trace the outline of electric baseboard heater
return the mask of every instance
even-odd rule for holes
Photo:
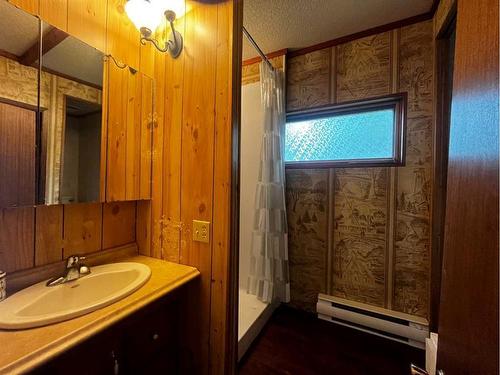
[[[318,318],[338,324],[407,344],[418,348],[425,349],[425,339],[429,337],[428,321],[423,318],[411,315],[369,305],[323,294],[318,294],[317,310]]]

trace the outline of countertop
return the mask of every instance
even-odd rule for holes
[[[144,256],[134,256],[119,260],[142,263],[150,267],[152,272],[150,278],[145,285],[130,295],[110,305],[85,315],[66,321],[42,327],[20,330],[0,330],[0,374],[19,374],[30,370],[34,368],[110,326],[114,323],[135,312],[150,303],[164,296],[175,289],[200,275],[199,271],[195,268]]]

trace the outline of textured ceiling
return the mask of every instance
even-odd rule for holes
[[[429,11],[432,5],[433,0],[244,0],[244,25],[265,53],[287,48],[292,50],[309,46],[385,24],[403,19]],[[257,56],[255,51],[244,37],[243,60]]]

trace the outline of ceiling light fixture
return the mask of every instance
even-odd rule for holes
[[[162,5],[163,1],[157,0],[128,0],[125,6],[125,9],[127,14],[141,34],[140,42],[144,45],[150,41],[160,52],[168,52],[173,58],[177,58],[183,50],[183,40],[182,36],[174,27],[173,23],[176,18],[176,14],[172,9],[167,9]],[[152,36],[163,20],[162,13],[166,20],[169,24],[172,31],[169,36],[169,38],[162,47],[158,41],[152,37]]]

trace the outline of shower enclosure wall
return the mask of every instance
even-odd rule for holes
[[[261,89],[260,82],[242,85],[241,129],[240,200],[240,208],[239,289],[239,312],[238,335],[238,357],[241,358],[271,315],[276,306],[264,303],[258,300],[256,296],[247,293],[247,284],[249,272],[254,212],[255,191],[258,178],[261,146],[263,133],[263,108],[261,102]]]

